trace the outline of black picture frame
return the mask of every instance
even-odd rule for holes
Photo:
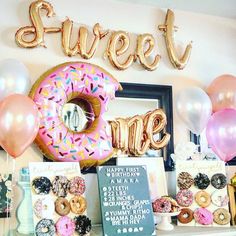
[[[190,133],[190,141],[198,145],[199,145],[199,140],[198,136],[191,132]],[[231,161],[227,162],[227,164],[225,165],[236,166],[236,157],[234,157]]]
[[[172,90],[172,86],[166,85],[143,84],[133,83],[121,83],[123,90],[116,92],[116,97],[128,98],[147,99],[155,99],[159,100],[160,108],[163,109],[167,117],[167,122],[166,131],[172,136],[168,144],[164,149],[165,154],[165,158],[164,163],[166,171],[174,171],[174,163],[170,156],[174,151],[174,146],[173,123],[173,105]],[[81,170],[85,174],[88,173],[96,173],[96,167],[90,167],[90,168]],[[116,158],[111,158],[110,160],[102,165],[116,165]],[[45,156],[45,161],[48,161]]]

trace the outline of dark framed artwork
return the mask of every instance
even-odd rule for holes
[[[127,83],[121,83],[123,90],[116,92],[116,98],[108,104],[108,111],[105,118],[108,120],[111,120],[118,117],[130,117],[139,114],[139,115],[144,114],[148,111],[153,109],[159,108],[163,109],[167,117],[167,125],[165,131],[169,133],[171,137],[169,144],[155,156],[161,156],[164,158],[165,170],[168,171],[172,171],[174,168],[174,164],[170,156],[170,154],[174,152],[173,127],[173,115],[172,92],[172,86],[162,85],[145,84]],[[82,171],[82,173],[96,173],[96,167],[92,167]],[[111,158],[110,160],[102,165],[116,165],[116,158]]]
[[[198,145],[199,145],[199,136],[196,135],[191,132],[190,133],[190,141]],[[229,166],[233,165],[232,166],[236,165],[236,157],[234,157],[231,161],[227,162],[226,166],[227,165],[231,165]]]

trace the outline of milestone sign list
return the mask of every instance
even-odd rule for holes
[[[106,166],[104,167],[98,167],[98,177],[101,207],[103,226],[103,231],[105,236],[128,235],[134,236],[139,235],[146,236],[155,235],[154,223],[151,203],[150,199],[146,168],[142,166]]]

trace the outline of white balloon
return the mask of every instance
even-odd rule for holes
[[[176,107],[178,116],[179,116],[189,130],[198,135],[203,131],[206,126],[208,121],[211,116],[212,112],[212,104],[210,99],[205,91],[204,92],[201,88],[195,87],[191,87],[193,88],[188,88],[181,91],[177,97],[176,102]]]
[[[20,94],[29,95],[28,94],[31,84],[30,78],[28,70],[25,65],[21,62],[15,59],[7,59],[0,62],[0,100],[11,94],[15,94],[15,93]]]

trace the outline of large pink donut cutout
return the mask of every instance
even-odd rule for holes
[[[113,153],[112,142],[110,127],[103,116],[107,109],[108,102],[115,97],[115,91],[122,88],[115,78],[103,69],[95,65],[82,62],[70,62],[56,66],[45,73],[36,81],[31,90],[29,95],[36,104],[41,114],[40,128],[37,136],[35,142],[46,156],[54,161],[67,162],[80,162],[81,168],[90,166],[99,165],[111,158]],[[75,132],[67,128],[61,118],[63,105],[76,98],[84,99],[91,105],[94,115],[94,120],[90,127],[80,132]]]

